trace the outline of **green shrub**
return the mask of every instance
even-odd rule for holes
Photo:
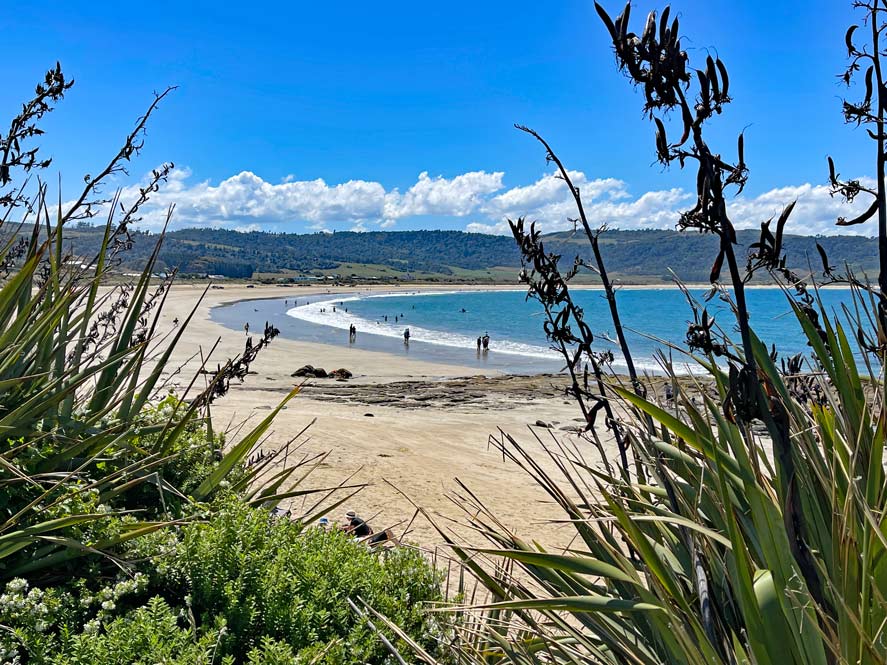
[[[396,622],[406,633],[434,654],[438,625],[422,606],[441,600],[438,575],[418,552],[404,548],[374,552],[341,532],[302,527],[299,523],[271,517],[266,510],[247,507],[233,494],[208,507],[212,515],[207,523],[192,523],[178,531],[162,529],[136,541],[150,553],[164,552],[164,556],[147,562],[145,572],[106,581],[74,579],[44,589],[30,586],[26,579],[11,579],[0,598],[0,662],[24,662],[69,665],[91,663],[235,663],[290,665],[296,663],[382,663],[392,659],[375,630],[350,609],[347,599],[364,601]]]
[[[440,600],[439,577],[419,552],[404,548],[374,552],[341,532],[309,528],[288,520],[270,518],[266,510],[251,509],[235,501],[226,501],[209,522],[186,526],[177,555],[160,563],[172,595],[190,594],[192,607],[200,625],[210,625],[220,617],[228,627],[223,642],[224,651],[242,659],[266,637],[287,642],[298,655],[308,649],[323,662],[383,662],[388,654],[373,630],[351,611],[346,600],[361,598],[430,648],[435,624],[422,610],[423,604]]]
[[[118,579],[99,584],[96,580],[77,579],[65,581],[57,586],[33,587],[24,579],[16,578],[8,582],[0,595],[0,623],[5,629],[0,632],[0,663],[16,662],[27,654],[29,662],[49,662],[61,651],[69,636],[96,634],[101,626],[111,622],[147,601],[150,582],[148,576],[140,573],[125,575],[121,573]]]
[[[267,636],[262,638],[261,645],[252,649],[247,656],[247,663],[250,665],[296,665],[299,661],[290,646],[285,642],[277,641]],[[306,662],[304,658],[301,662]]]
[[[101,631],[97,623],[87,624],[83,633],[72,638],[66,646],[65,652],[49,660],[55,665],[154,665],[160,663],[167,665],[208,665],[213,662],[218,638],[223,630],[209,631],[199,637],[193,629],[185,626],[185,621],[159,597],[154,597],[145,605],[113,621]]]

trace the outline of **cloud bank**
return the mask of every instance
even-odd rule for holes
[[[141,228],[156,230],[161,227],[169,204],[176,204],[173,228],[201,226],[230,228],[245,231],[272,228],[276,231],[299,232],[347,228],[358,230],[395,229],[403,220],[415,220],[430,227],[458,227],[472,232],[508,234],[507,219],[522,216],[537,221],[544,232],[570,229],[576,212],[565,183],[549,173],[528,184],[507,186],[504,172],[472,171],[449,178],[420,173],[415,183],[403,191],[374,181],[354,180],[331,185],[322,179],[298,180],[289,175],[278,183],[270,183],[251,171],[244,171],[212,185],[209,181],[194,182],[189,168],[177,168],[171,172],[169,180],[145,208]],[[830,195],[827,185],[804,184],[779,187],[752,197],[740,196],[730,202],[730,214],[738,228],[755,228],[794,200],[798,202],[788,228],[790,233],[817,234],[851,233],[870,236],[876,233],[872,222],[853,227],[835,227],[837,216],[854,217],[868,204],[862,198],[850,205]],[[625,181],[612,178],[589,178],[582,171],[569,172],[582,194],[587,214],[596,223],[622,229],[673,228],[681,211],[693,204],[693,194],[680,188],[635,193]],[[137,184],[123,189],[122,198],[124,202],[137,196]]]

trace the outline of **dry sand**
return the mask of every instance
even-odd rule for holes
[[[560,516],[526,475],[488,447],[488,437],[502,429],[529,446],[538,447],[530,427],[542,436],[576,437],[566,430],[577,427],[578,407],[562,395],[563,378],[483,376],[479,369],[407,359],[397,355],[277,338],[257,357],[245,382],[213,404],[214,426],[230,430],[229,442],[237,440],[237,426],[245,420],[255,425],[299,381],[290,375],[305,363],[328,369],[346,367],[356,375],[348,382],[313,378],[276,418],[266,448],[277,447],[315,421],[303,438],[299,454],[331,453],[306,484],[321,487],[334,486],[353,474],[353,482],[372,483],[347,503],[379,528],[399,523],[398,534],[414,513],[410,500],[433,513],[456,518],[461,514],[448,497],[461,481],[493,508],[504,524],[523,536],[546,534],[552,545],[569,531],[539,524]],[[223,290],[209,289],[179,343],[173,365],[187,364],[170,382],[182,390],[199,367],[198,352],[207,353],[219,339],[210,367],[242,353],[246,335],[209,320],[209,308],[222,303],[251,298],[300,297],[326,292],[324,288],[227,286]],[[199,300],[203,286],[177,285],[169,292],[161,321],[162,328],[171,330],[174,317],[183,322]],[[430,548],[442,540],[427,522],[420,519],[413,524],[407,539]],[[551,430],[533,426],[538,419],[554,425]],[[330,516],[336,520],[346,510],[345,505]],[[301,500],[294,500],[294,513],[302,506]]]

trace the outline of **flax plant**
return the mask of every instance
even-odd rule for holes
[[[57,65],[48,72],[0,140],[0,580],[24,575],[32,580],[60,575],[81,557],[97,557],[121,565],[117,554],[124,543],[168,525],[201,517],[207,502],[226,484],[256,505],[272,506],[284,498],[311,492],[291,485],[297,468],[307,471],[317,460],[290,463],[283,451],[255,455],[276,414],[299,391],[296,387],[262,422],[222,453],[223,440],[209,428],[209,403],[227,391],[231,379],[244,378],[250,360],[278,332],[270,327],[256,346],[249,339],[244,354],[212,370],[205,390],[170,397],[162,379],[173,352],[196,309],[172,331],[161,331],[160,316],[173,275],[158,279],[154,274],[162,236],[139,277],[123,285],[114,271],[119,256],[133,244],[128,228],[140,220],[139,210],[166,179],[172,164],[157,168],[129,206],[124,206],[117,195],[103,196],[102,189],[111,174],[125,173],[126,166],[141,150],[146,123],[170,90],[157,95],[115,156],[93,177],[87,176],[82,190],[68,203],[50,201],[40,173],[50,165],[34,143],[42,133],[39,123],[72,86]],[[92,218],[107,213],[102,247],[94,257],[70,256],[65,249],[65,225]],[[168,408],[156,408],[161,399]]]
[[[474,549],[456,541],[441,528],[456,556],[490,593],[489,601],[458,608],[453,656],[462,663],[633,663],[877,664],[887,662],[887,489],[884,470],[885,439],[883,273],[876,287],[848,272],[840,276],[822,251],[822,280],[848,285],[848,302],[837,312],[823,306],[814,274],[800,276],[787,269],[781,239],[794,205],[765,223],[745,265],[737,254],[727,189],[743,187],[748,176],[742,135],[733,162],[707,144],[703,128],[726,109],[732,94],[726,66],[717,58],[707,57],[701,69],[692,69],[678,23],[668,8],[648,16],[638,32],[632,31],[630,3],[614,20],[599,4],[596,9],[612,42],[619,69],[643,92],[645,113],[655,126],[657,156],[663,164],[695,167],[697,203],[677,221],[681,228],[717,235],[721,242],[711,270],[712,291],[732,304],[738,338],[696,301],[683,354],[697,369],[693,377],[679,377],[663,356],[662,367],[676,390],[671,404],[637,393],[613,379],[609,390],[620,398],[618,424],[646,473],[633,477],[611,471],[588,451],[555,437],[537,440],[548,460],[505,432],[491,438],[503,455],[527,474],[561,510],[571,545],[555,552],[516,535],[470,492],[460,498],[468,523],[490,543]],[[749,322],[744,285],[758,271],[769,273],[785,293],[787,305],[811,351],[804,357],[780,358],[778,347],[758,338]],[[873,40],[866,48],[847,38],[854,74],[860,61],[868,62],[866,100],[849,111],[875,127],[879,180],[869,217],[887,209],[883,187],[881,38],[887,4],[854,2],[863,12]],[[830,178],[837,193],[849,193],[832,166]],[[669,120],[679,128],[678,141],[668,140]],[[568,285],[564,284],[558,298],[568,303]],[[656,421],[656,431],[647,428],[646,416]],[[417,658],[434,661],[419,649]]]

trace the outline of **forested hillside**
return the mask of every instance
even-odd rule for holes
[[[458,231],[352,232],[302,234],[248,233],[206,228],[178,230],[168,234],[161,253],[160,267],[164,270],[178,268],[183,275],[222,275],[232,278],[283,279],[323,275],[391,280],[490,281],[509,279],[519,266],[519,254],[511,237],[467,233]],[[612,274],[627,282],[669,281],[669,269],[686,281],[707,281],[710,267],[698,257],[715,255],[716,237],[667,230],[613,231],[601,237],[607,265]],[[832,264],[842,266],[846,262],[858,271],[876,272],[876,240],[855,236],[813,237],[789,235],[785,240],[789,265],[802,272],[820,265],[816,241],[828,251]],[[547,248],[571,261],[577,254],[590,259],[588,243],[582,234],[560,233],[547,236]],[[98,250],[102,229],[83,225],[71,231],[68,238],[73,256],[86,256]],[[133,250],[125,253],[120,270],[139,270],[155,244],[153,235],[133,233]],[[739,242],[746,247],[759,236],[753,231],[740,231]]]

